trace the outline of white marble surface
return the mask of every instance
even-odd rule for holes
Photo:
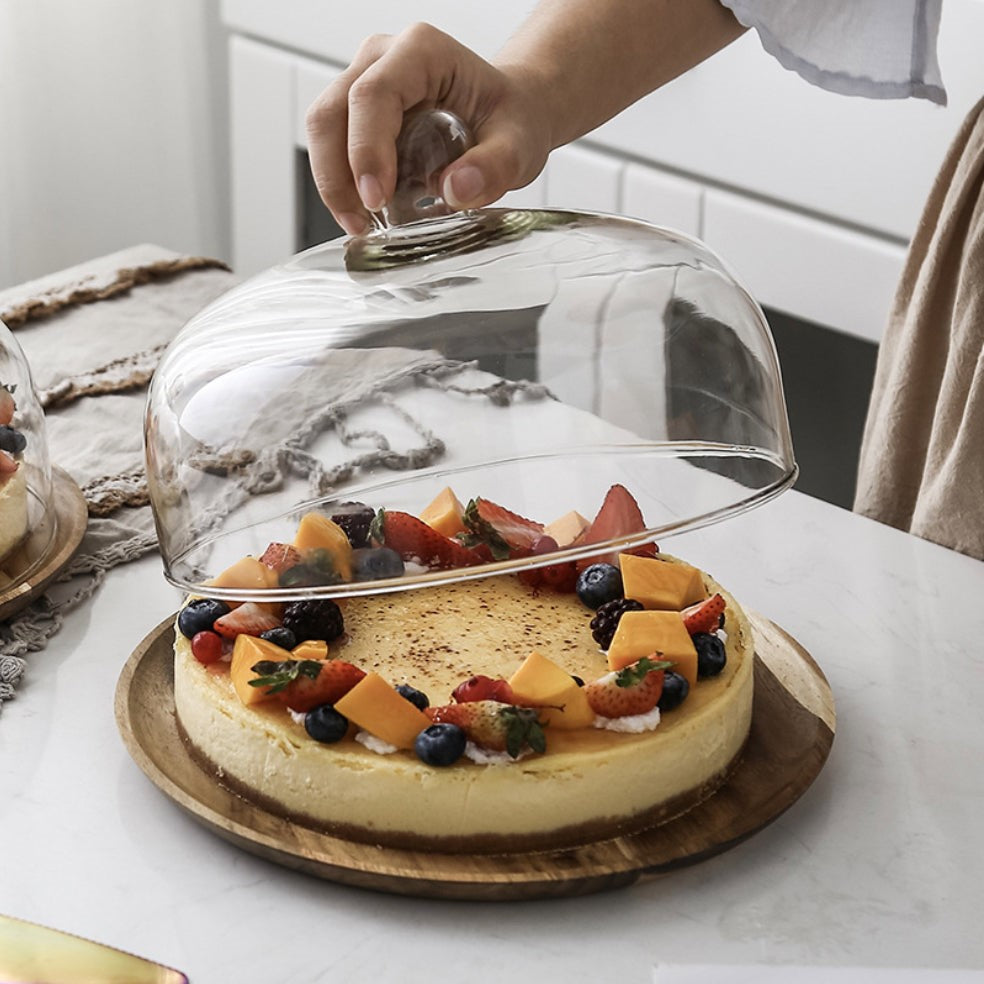
[[[114,572],[93,602],[71,616],[47,650],[31,657],[26,680],[0,720],[0,911],[94,938],[182,969],[195,984],[373,981],[496,980],[521,971],[540,981],[652,982],[660,965],[693,967],[687,981],[721,979],[713,965],[915,969],[905,980],[936,980],[933,969],[984,969],[984,852],[981,848],[984,733],[984,565],[793,492],[733,522],[666,542],[663,548],[705,566],[749,606],[778,621],[810,650],[827,675],[837,700],[838,732],[827,766],[799,803],[748,842],[708,862],[617,892],[570,900],[503,904],[442,903],[393,897],[333,885],[256,859],[210,834],[159,793],[129,758],[115,728],[112,700],[118,673],[133,647],[179,601],[153,558]]]

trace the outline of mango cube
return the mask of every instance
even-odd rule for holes
[[[639,601],[647,610],[678,611],[705,598],[706,590],[699,570],[691,565],[622,553],[619,558],[625,597]]]
[[[324,550],[330,555],[335,572],[345,581],[352,580],[351,568],[352,546],[344,530],[327,516],[316,512],[309,512],[302,517],[293,544],[303,556],[317,550]]]
[[[230,679],[237,695],[243,704],[248,706],[269,699],[271,695],[263,688],[250,686],[248,682],[260,675],[251,670],[253,665],[262,660],[267,660],[279,662],[296,658],[291,652],[267,640],[244,634],[236,636],[230,667]]]
[[[571,546],[590,524],[589,520],[576,511],[572,510],[547,525],[544,529],[544,533],[552,537],[560,548]]]
[[[532,704],[548,702],[549,698],[568,689],[571,684],[575,685],[572,676],[551,660],[534,650],[508,680],[515,697]]]
[[[335,704],[335,709],[359,727],[388,743],[402,749],[412,749],[417,735],[433,723],[426,715],[400,694],[376,672],[370,672],[363,678]]]
[[[540,720],[552,727],[561,730],[569,730],[591,726],[594,716],[583,690],[574,680],[572,676],[555,663],[534,650],[509,680],[516,704],[540,707]]]
[[[277,572],[263,564],[256,558],[248,556],[239,560],[226,569],[216,577],[206,583],[212,586],[227,588],[251,590],[264,590],[278,587],[278,576]]]
[[[420,514],[419,518],[425,523],[438,532],[447,537],[452,537],[466,529],[463,519],[464,508],[450,487],[445,487]]]
[[[291,651],[291,658],[299,660],[326,660],[328,657],[328,645],[326,641],[322,640],[305,640],[294,647]]]
[[[616,671],[635,662],[646,655],[656,660],[666,660],[675,663],[673,669],[686,678],[692,688],[697,683],[697,652],[679,611],[629,611],[621,616],[613,639],[608,651],[608,662],[611,670]]]

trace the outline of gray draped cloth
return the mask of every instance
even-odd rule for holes
[[[930,195],[911,246],[880,351],[861,453],[855,511],[980,559],[984,559],[984,99],[969,114],[950,149]]]
[[[30,605],[0,625],[0,707],[24,679],[29,654],[43,648],[59,628],[66,613],[92,595],[111,568],[153,552],[157,544],[143,470],[142,427],[147,384],[166,344],[190,317],[237,281],[222,263],[208,258],[181,256],[154,246],[139,246],[0,292],[0,318],[14,333],[27,358],[46,419],[50,459],[80,486],[88,504],[89,518],[85,537],[61,579]]]

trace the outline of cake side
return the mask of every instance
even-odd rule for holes
[[[724,592],[727,664],[720,675],[701,681],[678,709],[665,713],[656,731],[623,735],[600,729],[547,730],[547,754],[492,766],[463,762],[442,770],[428,766],[407,751],[378,754],[349,739],[327,747],[312,740],[279,703],[243,706],[224,670],[196,662],[187,639],[178,632],[175,648],[175,702],[180,724],[193,750],[232,788],[293,819],[342,836],[400,846],[460,850],[521,849],[581,842],[666,820],[711,794],[732,767],[747,737],[752,711],[753,648],[750,625],[736,602]],[[333,655],[382,674],[394,684],[407,681],[442,702],[456,683],[470,674],[509,675],[535,646],[568,671],[590,681],[606,671],[605,659],[586,628],[592,613],[571,596],[529,590],[510,575],[393,595],[349,599],[346,603],[346,638]],[[711,578],[704,576],[707,593],[722,591]]]

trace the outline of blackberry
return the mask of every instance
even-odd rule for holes
[[[337,504],[331,510],[330,519],[344,531],[354,549],[368,546],[369,540],[369,528],[375,514],[373,509],[363,503],[352,501]]]
[[[595,616],[590,623],[593,638],[603,650],[607,650],[610,646],[620,620],[623,614],[628,611],[643,611],[643,605],[634,599],[620,598],[605,603],[598,608]]]
[[[282,618],[282,625],[291,631],[299,642],[311,640],[322,640],[330,642],[340,637],[344,631],[344,623],[342,614],[337,604],[329,599],[309,599],[293,602],[285,607]]]

